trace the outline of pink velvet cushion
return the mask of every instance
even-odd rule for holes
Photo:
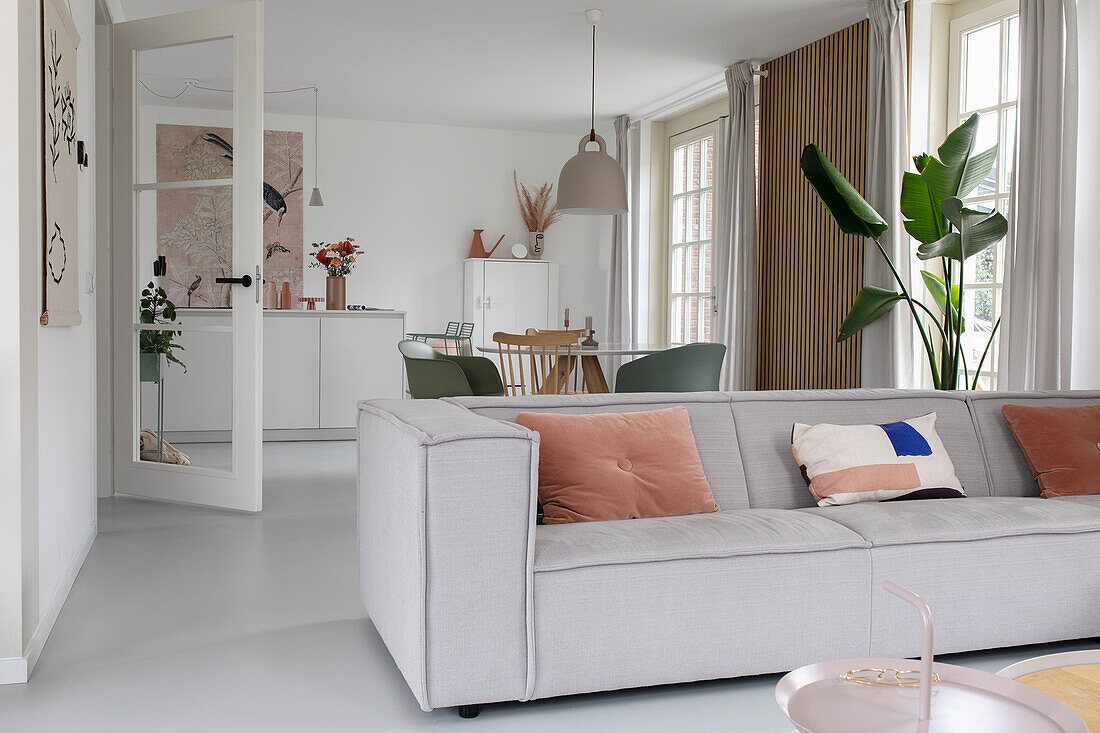
[[[1040,487],[1043,498],[1100,494],[1100,405],[1074,407],[1032,406],[1005,404],[1002,408],[1002,414],[1015,437]]]
[[[667,516],[714,512],[719,510],[703,470],[686,408],[676,408],[621,414],[594,414],[572,415],[525,412],[517,415],[516,422],[540,434],[538,493],[546,524]]]

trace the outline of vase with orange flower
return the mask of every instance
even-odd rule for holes
[[[317,242],[312,244],[314,251],[308,266],[325,270],[327,274],[326,285],[326,310],[346,310],[346,276],[354,269],[357,257],[362,251],[353,238],[349,237],[334,243]]]

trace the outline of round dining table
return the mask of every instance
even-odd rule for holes
[[[640,356],[656,353],[670,349],[669,345],[635,344],[602,343],[594,347],[577,346],[573,354],[579,357],[586,388],[589,393],[610,393],[609,387],[599,359],[602,356]],[[476,347],[479,352],[489,355],[498,353],[498,347],[496,343],[487,345],[480,345]],[[521,352],[526,350],[521,348]]]

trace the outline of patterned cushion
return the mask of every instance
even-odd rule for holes
[[[908,420],[876,425],[795,424],[792,433],[792,450],[813,495],[819,506],[902,499],[953,498],[966,496],[949,455],[935,430],[936,412]]]

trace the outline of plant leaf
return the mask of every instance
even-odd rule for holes
[[[914,165],[918,173],[922,173],[931,157],[928,153],[922,153],[913,157]]]
[[[948,197],[941,205],[944,215],[959,230],[948,234],[936,242],[922,245],[917,249],[917,256],[924,260],[936,257],[946,257],[960,262],[996,244],[1006,236],[1009,224],[999,212],[981,212],[966,208],[958,197]]]
[[[998,145],[994,145],[993,147],[981,153],[972,156],[967,160],[962,173],[956,196],[961,197],[966,197],[991,173],[997,159]]]
[[[894,291],[873,286],[864,286],[857,295],[854,303],[841,325],[837,340],[839,342],[846,340],[863,328],[877,320],[888,313],[898,301],[904,299],[904,295]]]
[[[947,313],[947,287],[943,279],[928,271],[920,270],[926,288],[941,311]],[[959,319],[959,311],[960,291],[957,285],[952,284],[950,288],[951,293],[950,322],[958,320],[960,333],[965,331],[965,319]]]
[[[804,148],[801,158],[801,167],[804,174],[817,193],[820,199],[844,233],[867,237],[877,240],[888,228],[887,223],[837,170],[815,144],[810,144]]]
[[[901,213],[907,218],[904,224],[906,231],[921,243],[928,243],[938,241],[947,233],[946,220],[936,200],[929,189],[926,181],[921,175],[906,171],[903,176],[900,204]]]
[[[952,132],[948,136],[938,150],[939,158],[929,158],[921,174],[926,179],[929,189],[941,200],[958,195],[965,166],[974,146],[980,114],[975,113]]]

